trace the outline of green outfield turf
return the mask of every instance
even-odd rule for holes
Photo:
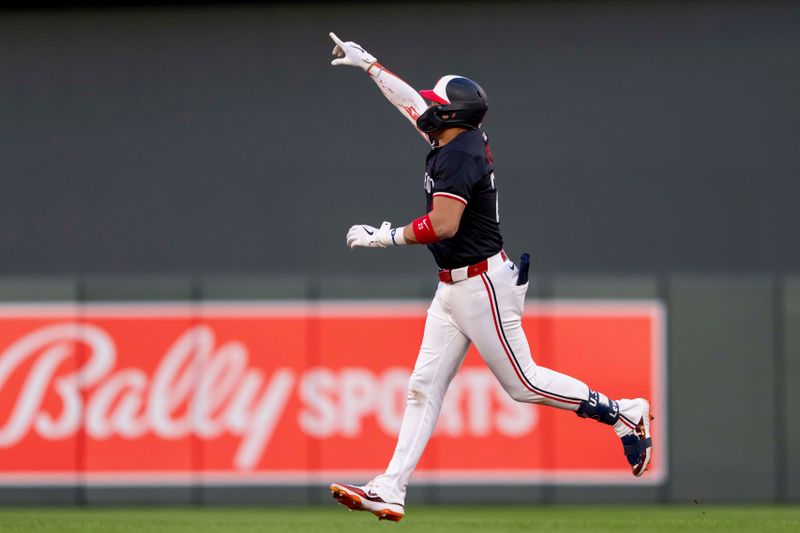
[[[650,532],[741,531],[800,532],[800,506],[764,507],[707,506],[703,505],[688,507],[646,506],[604,508],[585,506],[511,507],[412,507],[401,523],[380,522],[370,514],[349,512],[333,505],[329,507],[265,508],[173,508],[160,507],[112,509],[106,508],[65,509],[61,508],[0,508],[0,531],[30,532],[74,532],[101,533],[130,532],[211,533],[280,531],[297,533],[398,531],[407,532],[537,532],[544,531],[577,532],[645,531]]]

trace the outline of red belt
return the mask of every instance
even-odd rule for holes
[[[454,284],[453,277],[453,271],[460,271],[466,268],[466,278],[461,278],[463,279],[475,277],[489,270],[489,259],[487,258],[480,262],[469,266],[450,270],[445,269],[438,272],[438,276],[441,282],[450,284]],[[506,261],[507,259],[505,252],[501,249],[500,254],[503,260]]]

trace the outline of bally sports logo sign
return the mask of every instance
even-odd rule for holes
[[[316,483],[338,478],[360,482],[382,471],[390,458],[403,413],[407,383],[422,336],[426,305],[422,302],[283,302],[275,303],[142,303],[74,305],[46,304],[0,305],[0,484],[271,483]],[[473,349],[449,390],[436,431],[414,478],[422,481],[500,483],[659,483],[666,475],[666,430],[664,314],[658,302],[530,302],[523,322],[537,363],[572,375],[615,397],[651,397],[656,415],[652,431],[657,445],[653,467],[643,479],[633,479],[613,431],[567,412],[516,402],[507,396]]]

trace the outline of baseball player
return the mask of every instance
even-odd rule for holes
[[[337,482],[329,486],[334,498],[352,510],[370,511],[381,519],[399,521],[403,516],[407,484],[436,425],[445,393],[472,342],[508,394],[514,399],[573,411],[579,416],[611,426],[622,442],[625,454],[635,476],[642,476],[651,460],[650,405],[644,398],[613,400],[574,378],[534,364],[521,322],[527,285],[526,255],[518,268],[505,254],[499,226],[497,182],[487,136],[479,127],[488,108],[487,94],[477,83],[460,75],[447,75],[438,80],[433,89],[418,92],[388,70],[358,44],[342,41],[332,32],[334,64],[361,68],[378,86],[384,95],[415,127],[432,148],[426,159],[424,186],[427,204],[425,214],[404,226],[393,227],[388,221],[375,228],[365,224],[353,225],[347,233],[347,245],[352,249],[359,247],[378,248],[419,244],[427,245],[439,268],[439,286],[428,311],[422,343],[408,386],[407,401],[395,451],[385,472],[363,486]]]

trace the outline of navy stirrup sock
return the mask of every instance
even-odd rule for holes
[[[590,418],[612,426],[616,423],[619,418],[619,406],[617,401],[608,399],[608,403],[603,403],[598,392],[590,390],[588,400],[582,401],[576,412],[577,416],[584,418]]]

